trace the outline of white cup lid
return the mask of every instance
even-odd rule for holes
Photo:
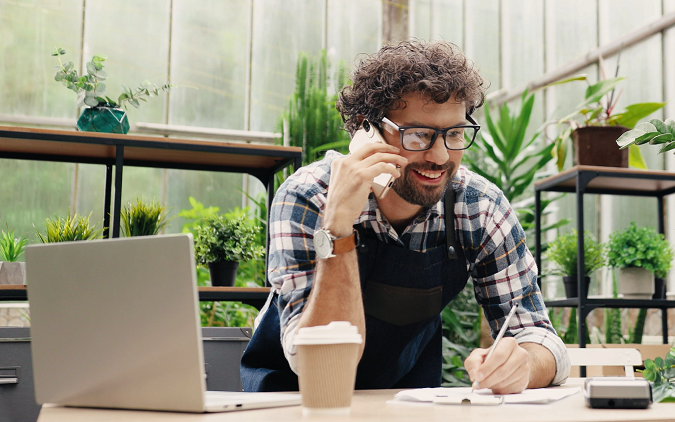
[[[293,343],[295,345],[309,345],[332,344],[353,343],[360,344],[363,342],[362,337],[357,328],[347,321],[335,321],[323,326],[307,327],[299,329],[295,336]]]

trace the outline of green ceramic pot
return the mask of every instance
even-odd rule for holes
[[[77,126],[80,131],[127,134],[129,130],[129,123],[126,112],[119,108],[101,106],[85,109],[77,122]]]

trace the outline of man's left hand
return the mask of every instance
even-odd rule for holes
[[[473,350],[464,363],[466,369],[472,382],[478,380],[480,388],[490,388],[496,394],[505,394],[520,393],[528,387],[530,376],[529,355],[527,350],[519,345],[513,337],[503,337],[497,345],[489,360],[485,361],[489,349],[478,348]]]

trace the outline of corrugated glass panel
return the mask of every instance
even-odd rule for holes
[[[254,4],[253,23],[253,33],[251,130],[275,131],[278,116],[287,106],[288,101],[294,90],[297,58],[300,51],[318,54],[321,48],[322,32],[322,18],[324,11],[324,2],[313,0],[299,0],[292,3],[282,0],[256,0]]]
[[[2,98],[0,102],[0,113],[23,115],[76,118],[77,114],[75,108],[76,94],[54,81],[55,68],[58,64],[58,59],[49,55],[57,47],[62,47],[68,53],[64,60],[64,64],[68,61],[73,61],[79,69],[80,58],[79,54],[82,24],[82,0],[40,0],[42,1],[0,2],[0,94]]]
[[[381,45],[382,31],[382,3],[378,0],[328,0],[327,38],[327,49],[328,57],[334,65],[342,61],[348,73],[361,54],[370,54],[376,52]]]
[[[471,6],[466,8],[465,13],[466,17],[464,47],[467,55],[478,67],[482,76],[490,83],[489,92],[495,91],[501,88],[501,75],[500,40],[501,36],[500,29],[500,14],[499,0],[471,0]]]
[[[171,81],[180,86],[171,92],[169,122],[172,124],[246,130],[244,122],[248,49],[249,0],[213,0],[196,2],[183,0],[176,0],[173,5],[171,67]]]

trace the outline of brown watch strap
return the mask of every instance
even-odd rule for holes
[[[358,236],[358,232],[353,229],[353,233],[349,236],[333,240],[333,254],[335,255],[348,252],[356,248],[359,242]]]

